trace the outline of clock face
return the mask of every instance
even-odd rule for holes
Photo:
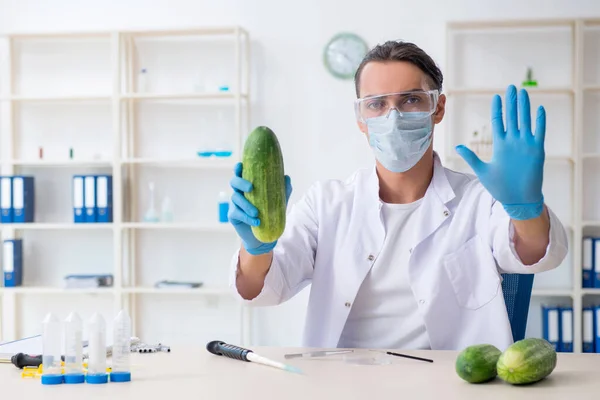
[[[340,33],[333,37],[326,45],[324,51],[324,63],[329,72],[335,77],[343,79],[352,79],[356,70],[364,57],[368,51],[368,46],[364,40],[355,34],[349,33]]]

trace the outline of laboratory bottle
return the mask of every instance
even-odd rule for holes
[[[156,209],[155,204],[155,186],[154,182],[148,182],[149,192],[149,205],[144,216],[144,222],[159,222],[159,215]]]
[[[146,68],[142,68],[139,73],[138,78],[138,91],[139,93],[143,93],[148,91],[148,73]]]
[[[108,379],[106,359],[106,326],[104,318],[98,313],[94,313],[90,319],[88,325],[89,338],[88,349],[88,369],[86,378],[86,382],[90,384],[98,384],[107,383]]]
[[[85,376],[83,372],[83,352],[82,333],[83,329],[82,325],[82,321],[80,317],[76,312],[72,312],[66,319],[64,325],[65,336],[64,383],[70,384],[85,383]]]
[[[110,375],[111,382],[127,382],[131,380],[130,364],[131,342],[131,319],[126,310],[121,310],[116,317],[113,324],[113,338],[112,361],[112,367]]]
[[[62,328],[59,319],[52,313],[48,313],[42,324],[42,366],[43,370],[41,380],[42,384],[48,385],[63,384],[61,360],[62,352]]]
[[[228,222],[229,200],[228,196],[227,196],[226,192],[222,191],[219,193],[218,200],[219,222],[224,223]]]
[[[165,196],[162,203],[161,208],[161,221],[164,222],[173,222],[174,220],[174,214],[172,202],[170,198],[171,197]]]

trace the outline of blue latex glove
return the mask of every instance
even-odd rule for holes
[[[242,163],[237,163],[234,168],[234,172],[235,176],[231,179],[230,184],[234,191],[231,199],[233,203],[229,210],[228,218],[242,241],[242,243],[247,252],[253,255],[265,254],[271,251],[275,246],[277,241],[270,243],[264,243],[257,240],[252,231],[250,226],[258,226],[260,222],[257,209],[244,195],[245,192],[250,192],[252,189],[252,183],[242,178]],[[292,191],[291,181],[290,177],[285,175],[286,197],[286,206]]]
[[[495,199],[501,203],[510,217],[516,220],[524,220],[538,217],[543,211],[544,198],[542,193],[543,171],[545,157],[544,146],[546,122],[546,116],[544,108],[540,106],[537,111],[535,136],[531,129],[530,101],[527,93],[523,88],[519,92],[519,97],[517,103],[517,89],[512,85],[507,88],[506,95],[506,118],[507,124],[506,131],[503,124],[502,107],[502,102],[499,94],[493,97],[491,111],[492,115],[493,149],[492,160],[488,163],[484,163],[469,149],[462,145],[456,147],[456,151],[471,167],[483,185]]]

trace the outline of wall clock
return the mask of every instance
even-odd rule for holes
[[[343,32],[335,35],[325,46],[323,54],[323,59],[326,69],[335,77],[341,79],[353,79],[355,72],[363,58],[369,50],[367,43],[362,38],[355,34]]]

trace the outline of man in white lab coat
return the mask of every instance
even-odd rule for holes
[[[357,171],[345,180],[331,180],[314,184],[288,212],[285,233],[276,243],[260,243],[252,234],[250,226],[260,223],[257,210],[242,194],[252,189],[252,184],[241,178],[242,165],[238,164],[231,182],[234,189],[229,218],[244,244],[232,258],[232,287],[248,305],[269,306],[285,302],[309,284],[311,289],[304,335],[304,346],[405,349],[460,349],[478,343],[492,343],[503,351],[513,340],[501,287],[501,273],[538,273],[558,267],[567,254],[567,240],[565,230],[555,215],[544,203],[542,184],[544,160],[545,112],[541,106],[532,131],[529,100],[526,91],[509,86],[505,96],[506,125],[503,121],[501,96],[492,98],[493,158],[486,164],[465,146],[458,146],[456,150],[472,168],[476,175],[460,173],[444,168],[432,147],[433,128],[444,118],[446,98],[442,93],[442,74],[432,59],[413,43],[389,41],[371,50],[356,72],[356,119],[375,155],[376,162],[373,168]],[[291,193],[291,179],[286,175],[287,195]]]

